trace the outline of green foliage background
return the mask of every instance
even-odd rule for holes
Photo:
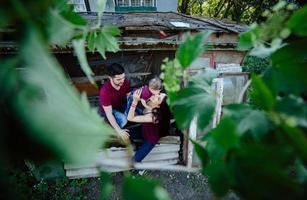
[[[252,25],[250,30],[240,35],[239,49],[248,50],[250,55],[261,58],[249,57],[245,63],[245,69],[262,75],[252,75],[250,96],[251,104],[234,104],[223,108],[223,115],[220,123],[200,140],[193,142],[202,164],[202,173],[208,177],[212,189],[217,196],[225,196],[231,189],[245,199],[305,199],[307,182],[307,125],[306,121],[307,111],[307,84],[306,80],[307,64],[306,38],[307,34],[305,23],[307,16],[307,6],[295,11],[295,5],[281,1],[264,14],[267,18],[265,22]],[[208,92],[210,88],[201,87],[207,92],[198,91],[194,92],[194,84],[201,84],[200,80],[207,80],[208,72],[203,73],[203,78],[195,82],[192,77],[184,76],[184,70],[178,80],[188,80],[186,88],[174,94],[174,87],[167,85],[168,93],[171,97],[170,104],[177,122],[181,122],[181,128],[188,128],[192,120],[196,117],[199,131],[208,124],[208,118],[202,117],[205,112],[211,118],[213,113],[199,106],[195,97],[193,105],[190,100],[195,95],[200,97],[202,93],[208,97],[215,94]],[[163,74],[164,83],[168,85],[172,78],[171,74]],[[192,38],[186,41],[191,44],[185,46],[194,46],[198,49],[199,43]],[[205,103],[207,108],[213,106],[214,101]],[[173,64],[173,68],[183,70],[186,66],[179,67]],[[171,67],[173,62],[165,63],[165,66]],[[198,98],[199,102],[205,98]],[[191,53],[187,51],[181,54]],[[170,69],[163,72],[168,73]]]

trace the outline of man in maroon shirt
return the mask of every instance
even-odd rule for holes
[[[127,122],[127,119],[124,113],[126,105],[126,99],[127,95],[130,91],[130,85],[129,81],[125,80],[125,75],[124,68],[119,64],[116,63],[108,66],[109,80],[104,83],[100,90],[100,103],[101,107],[102,115],[106,117],[109,123],[122,138],[127,140],[129,137],[129,132],[127,129],[123,129]]]

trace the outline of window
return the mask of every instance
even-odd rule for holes
[[[141,0],[131,0],[131,6],[143,6],[141,4]]]
[[[153,0],[144,0],[143,3],[144,1],[144,6],[155,6],[153,4]]]
[[[130,6],[130,0],[118,0],[118,6]]]
[[[118,0],[117,3],[118,6],[129,6],[138,7],[142,6],[149,7],[154,7],[155,5],[155,0]]]

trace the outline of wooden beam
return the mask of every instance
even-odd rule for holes
[[[80,83],[89,82],[88,78],[86,77],[75,77],[71,78],[72,81],[76,83]],[[127,77],[131,77],[146,76],[152,74],[148,72],[145,73],[132,73],[126,74]],[[94,81],[101,81],[106,79],[109,77],[106,75],[103,75],[99,76],[95,76],[93,77]]]

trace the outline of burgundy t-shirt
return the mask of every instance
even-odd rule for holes
[[[148,86],[144,86],[142,89],[141,97],[140,98],[145,100],[146,102],[152,95],[152,93],[150,91]]]
[[[123,106],[125,105],[126,101],[126,95],[130,90],[130,85],[129,81],[125,80],[123,84],[120,88],[121,89],[117,90],[111,85],[110,80],[107,80],[103,85],[100,90],[100,103],[103,113],[104,111],[104,110],[102,106],[112,106],[112,109],[115,109],[119,111],[124,111],[125,108]]]
[[[152,144],[157,144],[160,138],[159,133],[158,124],[150,123],[142,123],[142,135],[144,139]]]

